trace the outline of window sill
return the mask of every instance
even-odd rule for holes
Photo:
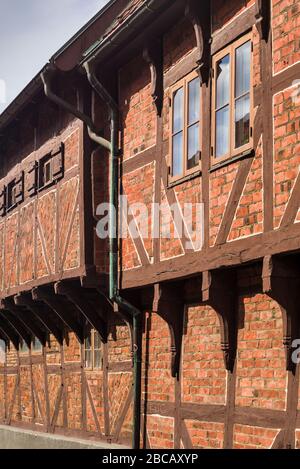
[[[224,160],[219,163],[212,165],[209,171],[211,173],[221,168],[228,166],[228,165],[241,160],[252,157],[255,153],[255,149],[250,149],[232,157],[230,157]]]
[[[184,183],[194,179],[200,176],[201,176],[202,172],[203,171],[199,170],[192,173],[177,179],[172,181],[168,181],[168,183],[167,188],[170,189],[176,186]]]

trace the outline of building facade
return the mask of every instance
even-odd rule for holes
[[[300,2],[296,0],[214,0],[202,2],[191,0],[111,0],[105,8],[52,58],[42,71],[0,117],[0,247],[0,333],[3,351],[0,367],[0,421],[4,424],[58,434],[71,435],[129,445],[136,417],[140,422],[140,446],[146,448],[300,448],[300,400],[298,356],[300,323],[297,309],[300,279],[299,261],[300,239],[300,144]],[[129,312],[110,295],[112,243],[101,232],[104,213],[114,182],[108,167],[113,153],[97,144],[95,134],[110,142],[113,109],[117,115],[117,192],[129,206],[118,227],[124,234],[115,245],[119,273],[115,290],[142,315],[137,331]],[[86,75],[87,63],[102,84],[102,92]],[[135,370],[141,357],[141,378]]]

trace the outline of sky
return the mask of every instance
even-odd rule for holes
[[[53,54],[106,4],[109,0],[0,0],[0,114],[31,80],[48,61]]]

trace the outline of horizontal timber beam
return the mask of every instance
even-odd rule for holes
[[[122,284],[121,286],[123,290],[154,284],[164,281],[190,277],[211,270],[228,267],[233,267],[263,259],[267,255],[272,255],[296,252],[300,250],[300,223],[277,231],[268,232],[236,241],[205,249],[199,252],[188,253],[184,256],[182,256],[132,270],[126,271],[122,273]]]

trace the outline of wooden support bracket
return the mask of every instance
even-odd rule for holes
[[[85,295],[84,289],[80,289],[73,286],[66,282],[57,282],[55,285],[55,292],[60,295],[65,296],[80,312],[84,317],[91,325],[95,330],[97,330],[103,343],[107,343],[108,332],[107,323],[103,320],[101,316],[93,304],[89,301],[87,299]]]
[[[185,309],[184,299],[182,294],[182,288],[177,284],[170,284],[162,285],[156,284],[154,287],[154,294],[152,310],[164,319],[167,323],[170,331],[171,339],[171,375],[179,380],[180,364],[184,318],[184,307]]]
[[[51,309],[70,330],[74,332],[76,336],[80,343],[84,343],[84,327],[78,319],[73,307],[63,296],[55,294],[53,288],[47,287],[37,287],[32,290],[32,294],[33,300],[38,301],[42,301],[48,305]]]
[[[186,4],[185,15],[188,20],[192,23],[195,33],[198,52],[198,57],[197,61],[198,67],[198,72],[202,82],[203,83],[208,84],[210,73],[210,60],[211,38],[211,8],[210,1],[200,2],[197,0],[187,0]]]
[[[255,8],[256,10],[255,14],[256,22],[256,26],[258,30],[261,39],[267,41],[269,36],[270,25],[271,9],[271,5],[270,0],[256,0]]]
[[[1,312],[0,313],[2,318],[7,322],[26,344],[29,348],[31,345],[32,337],[28,330],[24,325],[19,319],[18,317],[14,315],[11,311],[5,308],[4,307],[3,303],[1,303],[0,308]]]
[[[300,269],[297,260],[293,259],[285,258],[278,259],[273,256],[266,256],[263,261],[262,281],[263,287],[263,292],[273,299],[279,304],[283,317],[283,325],[284,331],[283,344],[285,348],[286,356],[286,369],[295,373],[297,363],[293,363],[292,356],[294,350],[292,346],[294,339],[299,338],[299,329],[300,323],[298,310],[300,298]]]
[[[14,297],[15,304],[18,306],[22,306],[28,308],[35,317],[42,325],[45,331],[52,334],[55,337],[59,344],[63,345],[63,327],[59,327],[52,318],[53,313],[51,309],[44,303],[33,300],[31,294],[20,293]]]
[[[16,331],[6,319],[3,315],[0,315],[0,331],[6,336],[8,340],[12,342],[17,351],[19,349],[20,341],[20,337],[18,333]]]
[[[202,301],[212,307],[218,315],[221,327],[221,348],[223,352],[225,366],[228,371],[233,372],[236,357],[237,343],[237,312],[236,279],[236,273],[233,271],[227,271],[207,271],[203,273],[202,282]]]
[[[28,330],[30,337],[37,337],[43,346],[45,346],[47,341],[47,332],[41,324],[41,322],[37,323],[36,319],[31,311],[21,306],[21,307],[16,305],[13,298],[7,298],[2,301],[2,305],[5,310],[10,311],[11,315],[15,316],[18,320],[20,324],[22,324],[24,328]],[[31,339],[30,344],[31,346]]]
[[[163,92],[164,94],[163,85],[163,46],[162,39],[157,40],[152,40],[150,44],[145,47],[143,51],[143,57],[145,61],[149,64],[151,75],[151,94],[155,105],[157,110],[157,115],[161,116],[163,104]]]

